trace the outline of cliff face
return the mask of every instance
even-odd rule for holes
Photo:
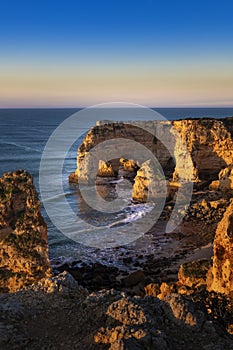
[[[210,291],[213,290],[213,291],[226,294],[233,293],[233,229],[233,199],[230,203],[225,213],[223,218],[219,224],[217,229],[214,241],[214,248],[213,265],[208,274],[207,282],[207,286]]]
[[[50,274],[50,266],[48,257],[47,234],[47,227],[40,213],[40,202],[30,174],[20,169],[19,171],[5,174],[0,179],[0,271],[0,292],[11,291],[15,291],[20,288],[36,281]]]
[[[231,165],[233,158],[233,143],[231,134],[232,130],[229,129],[229,123],[213,119],[200,119],[198,120],[182,120],[173,122],[174,129],[179,132],[180,138],[174,137],[174,130],[171,129],[171,124],[167,122],[150,121],[146,122],[134,122],[133,125],[118,123],[99,124],[89,130],[78,150],[77,165],[77,169],[75,173],[70,179],[72,181],[80,180],[88,183],[90,179],[95,179],[96,173],[92,163],[88,161],[84,162],[85,156],[88,160],[88,155],[91,149],[97,145],[107,140],[118,138],[131,139],[145,146],[155,155],[162,167],[165,174],[166,178],[181,179],[186,177],[188,168],[192,167],[193,181],[204,180],[217,180],[219,172],[223,169],[227,168]],[[111,160],[111,149],[109,149],[109,162],[105,163],[98,159],[99,165],[98,176],[115,176],[119,173],[120,159]],[[171,155],[160,140],[153,135],[159,133],[174,152]],[[181,144],[185,144],[191,156],[193,164],[189,164],[187,154]],[[132,148],[131,153],[131,159],[138,163],[137,154]],[[179,174],[176,166],[172,157],[176,158],[176,163],[179,164]],[[119,155],[122,149],[119,145]],[[137,178],[140,179],[141,175],[139,173]],[[224,177],[219,175],[221,179]],[[226,188],[226,180],[224,185]],[[146,130],[142,129],[143,126]],[[151,131],[151,133],[145,130]]]
[[[196,173],[196,177],[202,180],[208,180],[217,179],[218,174],[221,170],[232,163],[233,157],[233,143],[230,131],[226,127],[222,121],[207,119],[205,120],[202,119],[198,120],[188,120],[174,121],[173,125],[179,133],[183,142],[186,144],[187,148],[191,155]],[[179,153],[179,148],[176,149]]]
[[[143,125],[147,130],[151,130],[155,134],[157,129],[159,129],[163,135],[167,143],[173,142],[172,135],[169,134],[170,124],[166,122],[136,122],[132,124],[125,124],[118,122],[120,123],[114,123],[100,124],[95,126],[89,130],[78,150],[77,165],[77,169],[74,175],[69,178],[73,183],[78,179],[83,182],[88,182],[96,178],[96,172],[93,165],[93,161],[89,163],[88,156],[91,149],[107,140],[120,138],[133,140],[146,147],[158,158],[167,176],[171,175],[174,169],[174,164],[171,155],[162,143],[152,134],[141,128]],[[99,162],[98,172],[98,176],[116,176],[123,165],[123,170],[127,170],[131,167],[127,168],[127,164],[124,164],[121,154],[125,149],[125,145],[122,141],[122,146],[118,145],[117,149],[119,153],[119,159],[111,159],[112,148],[109,148],[109,162],[105,163],[100,159],[96,160]],[[137,164],[137,151],[132,148],[130,150],[131,155],[130,159],[131,164]],[[135,172],[136,166],[132,167],[132,172]],[[106,146],[104,151],[108,152],[108,146]],[[84,162],[85,157],[86,157],[86,161]]]

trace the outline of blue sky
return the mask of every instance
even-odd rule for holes
[[[146,0],[104,1],[24,1],[0,1],[0,107],[75,106],[120,100],[154,106],[233,105],[233,23],[232,19],[233,1],[161,1]]]

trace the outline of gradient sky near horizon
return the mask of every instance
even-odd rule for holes
[[[26,0],[1,0],[0,5],[0,107],[72,107],[87,106],[104,102],[119,101],[131,102],[156,107],[183,106],[233,106],[233,1],[177,0],[97,0],[69,0],[65,1],[53,0],[30,1]]]

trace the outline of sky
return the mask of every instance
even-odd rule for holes
[[[233,106],[233,0],[213,1],[201,0],[95,0],[39,0],[0,0],[0,108],[37,107],[80,107],[107,102],[123,101],[136,103],[151,107],[210,107]]]

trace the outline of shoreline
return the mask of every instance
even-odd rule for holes
[[[165,234],[165,226],[173,211],[175,196],[168,197],[160,220],[142,237],[130,249],[116,248],[116,256],[128,271],[96,262],[85,264],[80,257],[75,261],[58,266],[52,272],[48,254],[47,226],[41,215],[40,202],[30,174],[22,170],[6,174],[0,179],[2,215],[1,228],[2,237],[1,251],[2,255],[0,309],[0,345],[5,350],[59,350],[65,348],[69,350],[130,349],[193,350],[193,348],[208,349],[232,349],[233,320],[232,315],[232,262],[233,206],[231,182],[231,166],[225,169],[220,169],[219,181],[210,182],[205,171],[199,173],[205,178],[195,185],[190,204],[182,222],[173,232]],[[232,142],[230,134],[221,129],[228,138],[215,141],[220,155],[229,162]],[[217,157],[214,170],[221,166]],[[200,139],[204,136],[199,132]],[[212,176],[217,176],[215,170]]]

